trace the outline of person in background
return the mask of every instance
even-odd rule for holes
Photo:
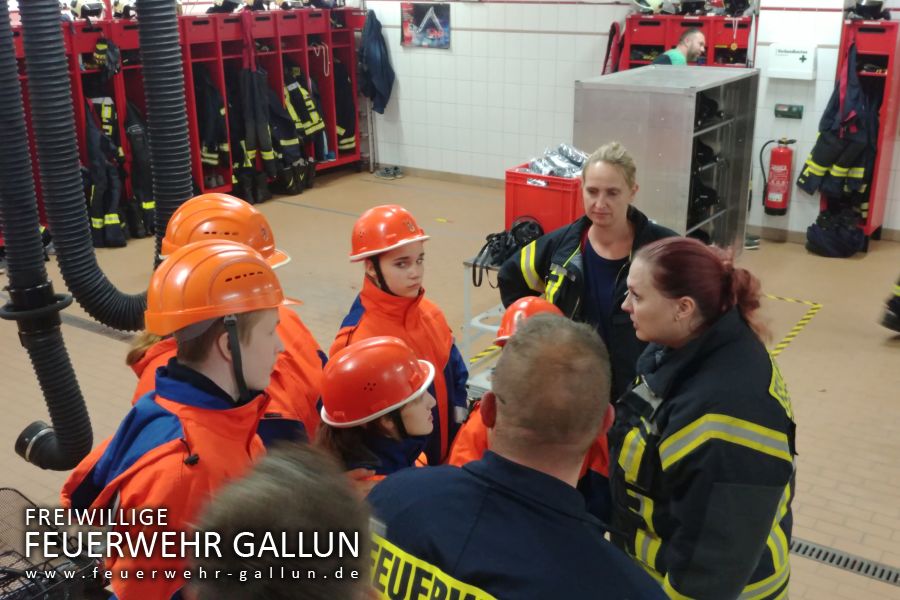
[[[502,302],[506,306],[522,297],[540,295],[561,309],[566,316],[594,326],[609,349],[612,366],[612,392],[614,399],[622,394],[634,377],[636,360],[646,345],[636,337],[627,314],[622,311],[621,305],[626,295],[626,281],[633,254],[646,244],[665,237],[677,235],[673,231],[655,224],[633,206],[638,190],[635,162],[619,142],[610,142],[596,150],[585,163],[582,172],[582,186],[585,215],[569,225],[551,232],[527,245],[502,265],[498,279]]]
[[[482,398],[481,413],[486,425],[493,429],[490,448],[482,459],[458,468],[449,465],[400,471],[375,486],[368,497],[373,513],[373,582],[376,592],[394,597],[550,599],[638,598],[648,600],[666,598],[657,583],[603,538],[605,527],[585,510],[584,500],[575,488],[587,449],[595,438],[610,398],[608,355],[598,335],[589,327],[556,315],[542,314],[529,319],[506,344],[493,374],[492,389]]]
[[[671,598],[785,598],[790,574],[789,560],[795,475],[795,425],[790,399],[779,369],[763,343],[768,333],[759,321],[760,281],[745,269],[734,268],[730,253],[687,238],[668,238],[643,247],[637,254],[628,277],[629,294],[624,306],[640,339],[650,344],[638,361],[638,378],[630,391],[616,402],[616,420],[610,434],[613,517],[611,539],[657,579]]]
[[[201,514],[197,527],[198,531],[218,533],[221,537],[222,556],[206,555],[191,562],[193,577],[181,592],[183,600],[211,600],[228,599],[251,600],[370,600],[370,538],[368,530],[369,513],[365,503],[359,499],[332,459],[306,445],[285,444],[267,455],[244,477],[225,486]],[[236,555],[234,541],[243,532],[250,532],[257,543],[268,533],[288,532],[285,557],[273,557],[271,552],[261,557],[247,558]],[[315,532],[319,535],[319,548],[329,548],[326,536],[332,536],[333,545],[330,556],[316,559],[298,558],[302,551],[309,553],[310,547],[299,548],[297,532],[305,533],[304,543],[308,544]],[[300,572],[303,579],[279,576],[282,566],[286,573]],[[339,545],[342,533],[355,545]],[[230,574],[226,577],[209,577],[216,571]],[[201,568],[208,574],[206,578],[198,577]],[[316,571],[316,578],[308,577],[308,570]],[[276,577],[269,577],[269,568],[275,569]],[[246,581],[239,581],[242,573],[247,574]],[[238,546],[249,538],[238,538]],[[253,576],[262,570],[263,578]]]
[[[259,426],[259,433],[267,447],[278,440],[303,441],[314,437],[319,424],[318,404],[323,366],[327,359],[312,334],[293,309],[284,306],[279,308],[278,333],[286,348],[278,357],[269,385],[265,391],[270,400]],[[274,270],[290,263],[290,256],[276,247],[274,234],[265,216],[253,206],[242,200],[225,194],[209,193],[192,198],[180,206],[169,220],[161,246],[161,254],[165,257],[187,244],[201,240],[220,239],[243,243],[258,251]],[[140,379],[132,399],[132,404],[154,389],[157,369],[166,365],[176,354],[176,341],[173,337],[163,338],[144,331],[138,335],[126,360]]]
[[[678,44],[673,48],[658,56],[653,60],[651,64],[658,65],[670,65],[683,66],[689,63],[694,63],[706,54],[706,41],[705,36],[701,30],[696,28],[689,28],[682,32],[679,38]]]
[[[115,529],[134,538],[188,529],[199,513],[223,484],[244,474],[266,450],[256,432],[267,401],[261,391],[268,386],[275,362],[283,347],[277,331],[279,307],[294,302],[285,298],[279,281],[262,255],[241,243],[209,240],[186,245],[172,253],[153,273],[147,294],[146,329],[155,335],[175,337],[178,354],[156,372],[155,391],[140,398],[125,417],[114,435],[97,446],[71,473],[61,492],[62,507],[78,509],[120,509],[126,512],[147,507],[166,508],[166,525],[121,525]],[[166,558],[160,544],[147,552],[121,557],[114,552],[104,566],[113,572],[112,589],[120,600],[161,600],[170,598],[184,583],[183,577],[138,579],[134,572],[171,569],[182,573],[187,564],[183,558]]]
[[[336,457],[347,470],[366,469],[375,472],[370,478],[357,478],[359,485],[370,488],[371,483],[401,469],[413,466],[432,433],[434,427],[432,410],[437,402],[428,391],[435,377],[435,367],[427,361],[418,359],[406,343],[396,337],[378,336],[356,342],[334,354],[325,368],[322,386],[321,423],[316,444]]]
[[[432,364],[436,372],[429,392],[437,401],[433,411],[434,430],[423,450],[428,465],[438,465],[447,458],[450,446],[461,424],[467,416],[467,401],[466,384],[468,372],[442,311],[426,298],[422,285],[425,269],[424,242],[429,238],[407,210],[397,205],[381,205],[365,211],[353,226],[350,261],[364,263],[363,287],[345,318],[329,352],[331,356],[352,343],[374,336],[393,336],[401,339],[412,349],[417,357]]]

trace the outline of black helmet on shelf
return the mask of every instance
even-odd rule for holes
[[[853,12],[858,18],[875,20],[883,18],[884,8],[884,4],[883,0],[857,0]]]

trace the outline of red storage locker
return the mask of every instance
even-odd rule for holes
[[[303,33],[302,29],[303,23],[300,10],[291,10],[289,11],[282,11],[275,13],[276,17],[276,24],[279,37],[290,36],[298,36]]]
[[[540,175],[524,171],[528,165],[524,164],[506,171],[505,217],[505,226],[507,231],[518,218],[529,217],[538,221],[545,233],[568,224],[584,214],[580,179]]]
[[[896,28],[893,23],[887,23],[880,21],[861,21],[855,28],[857,50],[858,54],[867,54],[890,55],[893,53],[896,40]]]
[[[217,20],[219,39],[222,41],[238,41],[242,40],[242,26],[240,17],[227,14],[219,14]]]
[[[627,33],[630,37],[631,43],[637,45],[664,45],[666,36],[666,21],[664,17],[656,16],[635,16],[628,19]]]
[[[187,16],[180,19],[183,43],[187,44],[208,43],[214,42],[216,38],[217,22],[210,16]]]
[[[275,18],[273,14],[265,13],[253,14],[251,21],[251,35],[254,40],[261,39],[272,39],[275,35]]]
[[[328,11],[315,9],[307,9],[303,11],[304,33],[309,34],[319,34],[324,33],[328,30],[329,26]]]
[[[110,38],[112,42],[118,46],[120,50],[135,50],[139,48],[138,26],[136,21],[125,19],[115,19],[110,24]]]

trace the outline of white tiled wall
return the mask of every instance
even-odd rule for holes
[[[551,1],[532,4],[492,2],[478,3],[451,3],[451,48],[447,50],[400,47],[400,3],[395,1],[368,1],[366,7],[375,11],[383,26],[397,80],[385,115],[376,117],[379,162],[454,173],[502,179],[505,169],[518,165],[541,153],[545,147],[572,141],[574,80],[600,74],[611,21],[624,18],[628,6],[558,4]]]

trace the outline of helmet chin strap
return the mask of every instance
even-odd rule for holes
[[[235,402],[236,406],[243,406],[252,400],[255,394],[248,389],[243,374],[242,363],[238,332],[236,315],[226,315],[223,320],[228,337],[229,346],[232,356],[232,363],[233,371],[238,390],[238,397]]]
[[[376,276],[377,283],[381,290],[393,296],[397,295],[390,289],[384,277],[380,264],[381,257],[377,255],[371,258]]]

